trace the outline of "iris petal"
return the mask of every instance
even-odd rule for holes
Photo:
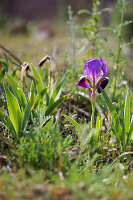
[[[98,93],[101,93],[100,88],[100,86],[103,90],[105,88],[108,83],[109,80],[108,77],[105,77],[105,79],[101,81],[97,88]]]
[[[102,61],[102,65],[101,69],[103,73],[102,75],[106,77],[107,73],[107,68],[105,60],[104,60],[100,58],[101,63]]]
[[[90,91],[90,96],[92,93],[92,88]]]
[[[100,76],[100,74],[102,66],[102,62],[100,60],[96,59],[92,60],[94,59],[89,59],[86,63],[84,67],[84,75],[89,76],[95,79],[96,78],[99,76]]]
[[[92,58],[88,60],[87,61],[84,67],[84,77],[82,77],[78,83],[76,85],[80,87],[90,88],[88,87],[90,86],[95,92],[95,88],[97,88],[98,93],[101,93],[100,88],[101,86],[104,89],[108,83],[108,77],[106,77],[107,73],[107,68],[105,60],[101,59],[102,58],[98,59],[92,59]],[[92,94],[92,90],[90,90],[90,94]]]
[[[84,77],[82,77],[78,83],[76,85],[80,87],[90,88],[89,87],[89,86],[87,82],[86,83],[86,78]]]

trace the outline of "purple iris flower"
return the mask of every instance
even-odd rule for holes
[[[99,94],[100,92],[101,94],[100,87],[104,89],[108,83],[108,77],[106,77],[107,73],[107,68],[106,63],[103,59],[99,58],[101,59],[91,59],[93,58],[89,59],[86,63],[84,67],[84,75],[77,84],[77,86],[82,87],[88,88],[91,87],[91,89],[90,94],[95,93],[96,88]]]

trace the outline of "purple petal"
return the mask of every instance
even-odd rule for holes
[[[108,83],[109,80],[108,77],[105,77],[105,79],[101,81],[97,88],[98,93],[101,93],[100,88],[100,86],[103,90],[105,88]]]
[[[76,85],[80,87],[90,88],[89,87],[89,86],[87,82],[86,83],[86,78],[84,77],[82,77],[78,83]]]
[[[84,67],[84,75],[89,76],[93,78],[98,78],[96,77],[100,76],[100,74],[102,66],[102,62],[101,61],[97,59],[93,60],[94,59],[89,59],[86,63]]]
[[[102,75],[106,77],[107,73],[107,68],[105,60],[104,60],[100,58],[101,63],[102,61],[102,65],[101,69],[103,73]]]
[[[92,93],[92,88],[90,91],[90,96]]]

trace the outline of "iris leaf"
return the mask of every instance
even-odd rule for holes
[[[62,80],[58,85],[53,91],[51,96],[50,101],[48,105],[49,106],[51,106],[52,105],[54,101],[58,99],[61,93],[61,90],[65,79],[65,75]]]
[[[0,83],[4,77],[5,73],[5,69],[2,68],[0,71]]]
[[[51,118],[46,124],[43,128],[43,131],[48,132],[50,129],[53,123],[54,117],[53,119],[53,115]]]
[[[20,86],[14,78],[7,73],[6,74],[6,75],[11,86],[13,91],[19,102],[22,107],[25,108],[27,101],[26,103],[26,99],[21,87]]]
[[[30,115],[30,102],[29,102],[26,107],[24,111],[24,116],[22,120],[22,129],[21,127],[22,133],[24,131],[28,122]]]
[[[20,108],[18,102],[16,98],[13,94],[6,86],[5,84],[4,88],[5,87],[6,96],[8,108],[9,113],[10,117],[10,119],[13,125],[16,132],[17,133],[19,132],[21,123],[21,113]]]
[[[36,69],[33,65],[31,65],[33,73],[35,79],[37,91],[39,93],[44,89],[43,82],[40,75]]]
[[[36,107],[42,99],[45,94],[47,90],[47,88],[44,88],[36,97],[32,105],[31,106],[31,110],[32,112],[33,108],[37,108]]]
[[[8,116],[3,112],[0,110],[0,122],[1,120],[4,124],[6,128],[7,126],[7,128],[10,132],[13,138],[17,139],[17,135],[13,125],[9,117],[10,116]]]
[[[70,117],[66,115],[62,115],[70,122],[71,122],[78,131],[81,132],[82,130],[81,126],[73,119]]]
[[[115,129],[115,133],[118,134],[118,140],[120,141],[121,140],[122,142],[122,130],[119,118],[115,109],[111,101],[103,89],[100,87],[101,92],[108,107],[112,117]]]
[[[58,106],[70,96],[68,95],[66,95],[62,97],[57,100],[50,106],[48,106],[48,108],[46,110],[45,115],[47,116],[51,114],[54,109]]]
[[[2,65],[7,73],[8,70],[8,64],[5,60],[1,59],[0,58],[0,63],[1,61]]]
[[[31,108],[34,102],[35,94],[34,85],[33,80],[30,88],[29,100],[30,102],[30,108]]]
[[[128,136],[127,135],[128,131],[129,133],[130,123],[130,99],[129,90],[130,89],[126,88],[126,95],[125,100],[124,115],[124,123],[125,135],[125,139],[126,141]]]
[[[132,120],[130,128],[128,133],[127,142],[127,143],[125,144],[130,145],[130,141],[132,137],[133,133],[133,120]]]
[[[96,121],[96,128],[97,130],[95,135],[96,135],[97,142],[99,140],[99,136],[101,129],[103,121],[103,116],[101,116],[101,119],[99,116],[98,114]]]

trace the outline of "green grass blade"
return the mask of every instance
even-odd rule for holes
[[[82,132],[82,128],[81,127],[75,120],[70,117],[66,115],[63,115],[67,120],[73,124],[76,129],[80,132]]]
[[[130,145],[130,143],[133,133],[133,120],[132,120],[130,128],[128,134],[127,141],[127,145]]]
[[[124,134],[126,134],[125,137],[126,139],[127,137],[127,133],[129,132],[130,124],[130,99],[129,90],[130,89],[126,88],[126,95],[125,100],[124,115],[124,125],[125,131],[126,133]]]
[[[26,103],[26,98],[23,92],[21,87],[14,78],[7,73],[6,74],[6,75],[11,86],[15,95],[17,98],[20,104],[23,108],[25,108],[27,101]]]
[[[100,129],[100,123],[99,114],[96,119],[96,129]]]
[[[4,77],[6,72],[8,72],[8,61],[1,59],[0,58],[0,62],[2,65],[2,69],[0,71],[0,83]]]
[[[8,70],[8,62],[4,61],[6,60],[0,59],[0,63],[2,63],[2,65],[7,73]]]
[[[46,110],[45,115],[47,116],[51,114],[54,109],[58,106],[70,96],[68,95],[66,95],[60,98],[56,101],[50,106],[48,106],[48,108]]]
[[[21,113],[20,108],[18,102],[16,98],[13,94],[6,86],[5,84],[4,88],[5,87],[6,96],[8,108],[9,116],[10,114],[10,119],[13,125],[16,132],[17,133],[19,132],[21,123]]]
[[[103,116],[101,116],[101,119],[98,114],[96,121],[96,128],[97,130],[95,135],[98,142],[99,140],[99,136],[101,129],[103,121]]]
[[[100,87],[101,92],[108,107],[110,111],[113,121],[115,129],[116,134],[118,134],[118,137],[119,141],[122,140],[122,130],[119,118],[115,109],[111,101],[103,89]]]
[[[5,71],[6,73],[5,69],[2,68],[0,71],[0,82],[1,82],[5,75]]]
[[[99,142],[99,138],[100,128],[100,121],[99,114],[96,119],[96,128],[97,130],[95,134],[97,142],[98,140]]]
[[[61,90],[65,79],[65,75],[62,80],[56,88],[54,89],[50,99],[50,101],[48,105],[49,106],[51,106],[53,103],[55,101],[59,98],[60,94],[59,96],[57,95],[61,93]],[[58,96],[58,97],[57,98],[57,96]]]
[[[51,118],[46,124],[43,128],[44,133],[45,132],[48,132],[50,129],[53,123],[54,117],[53,119],[53,115]]]
[[[37,92],[39,93],[44,89],[43,82],[40,75],[36,69],[33,65],[31,65],[34,77],[36,84]]]
[[[47,88],[46,88],[42,90],[36,97],[32,105],[31,106],[31,111],[38,106],[39,103],[42,99],[47,90]]]
[[[22,123],[22,129],[21,127],[22,132],[25,130],[30,116],[30,102],[29,102],[26,107],[24,111],[24,115]]]
[[[46,106],[50,105],[49,104],[50,98],[49,91],[47,91],[46,94]]]
[[[100,129],[101,129],[103,122],[103,116],[101,116],[100,121]]]
[[[30,107],[31,108],[34,102],[35,96],[34,84],[32,80],[32,84],[31,84],[29,97]]]
[[[45,88],[36,96],[41,100],[42,99],[47,90],[47,88]]]
[[[8,127],[7,128],[10,132],[13,138],[16,139],[17,139],[17,135],[13,125],[9,117],[10,116],[8,116],[3,112],[0,110],[0,121],[4,123],[3,124],[6,126],[4,127]]]

